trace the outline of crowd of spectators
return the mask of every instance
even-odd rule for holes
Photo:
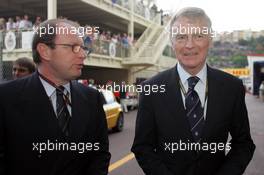
[[[118,46],[120,49],[126,50],[123,56],[128,56],[128,52],[129,48],[133,45],[133,40],[131,36],[131,34],[123,33],[115,33],[109,30],[107,30],[103,29],[98,26],[99,30],[99,32],[92,31],[91,33],[87,33],[85,37],[84,38],[84,42],[86,46],[90,47],[92,52],[100,54],[104,54],[108,55],[109,53],[109,43],[113,43],[117,49]],[[33,28],[38,26],[42,21],[41,17],[37,16],[34,23],[33,22],[29,20],[29,15],[25,14],[22,19],[20,16],[16,16],[15,19],[11,17],[8,18],[7,23],[5,19],[6,18],[0,18],[0,31],[7,31],[11,30],[15,31],[32,30]],[[86,27],[95,28],[87,25]],[[58,18],[62,18],[64,17],[60,17]],[[119,56],[121,56],[120,53]]]
[[[92,52],[100,54],[107,54],[108,56],[110,49],[109,51],[109,46],[110,44],[114,44],[115,48],[121,48],[118,50],[122,49],[124,51],[122,55],[123,56],[128,56],[128,51],[135,41],[135,40],[132,39],[131,34],[123,33],[116,33],[112,32],[109,30],[100,30],[100,32],[99,33],[95,32],[87,34],[84,38],[84,44],[88,47],[92,49]],[[119,56],[121,56],[120,54],[118,53]]]
[[[157,14],[161,14],[162,15],[161,11],[158,11],[157,6],[154,4],[153,4],[150,6],[146,4],[144,4],[143,0],[136,0],[134,4],[134,11],[135,13],[140,15],[144,17],[149,20],[152,20]],[[112,0],[112,5],[118,5],[125,8],[130,10],[129,0]]]
[[[99,32],[94,32],[87,34],[84,38],[84,42],[86,46],[90,47],[92,52],[100,54],[109,54],[109,44],[113,43],[117,48],[119,47],[127,52],[136,40],[137,39],[132,39],[131,34],[123,33],[113,32],[107,29],[102,28],[101,29],[99,25]],[[26,14],[21,17],[21,16],[10,17],[7,19],[0,17],[0,31],[5,31],[12,30],[16,31],[31,30],[39,25],[42,21],[41,17],[37,16],[34,20],[29,20],[29,15]],[[166,24],[166,22],[171,17],[168,15],[164,15],[162,10],[158,11],[158,7],[154,4],[150,7],[146,7],[142,0],[138,0],[135,4],[135,12],[147,18],[152,18],[159,13],[162,15],[161,20],[162,25],[164,20]],[[118,4],[127,7],[128,3],[128,0],[112,0],[113,5]],[[125,53],[125,56],[128,56],[128,53]],[[58,17],[61,18],[66,18],[64,17]],[[87,25],[86,27],[91,27]]]
[[[34,23],[31,23],[33,22],[29,20],[29,17],[26,13],[23,17],[19,16],[14,17],[16,18],[10,17],[6,20],[5,18],[0,18],[0,31],[7,30],[29,30],[33,28],[34,27],[38,26],[42,21],[40,16],[37,16],[35,19]]]

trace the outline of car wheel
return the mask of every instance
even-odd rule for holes
[[[113,129],[113,131],[118,132],[122,131],[124,126],[124,118],[123,113],[120,113],[118,118],[117,121],[116,125]]]

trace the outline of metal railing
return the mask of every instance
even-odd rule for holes
[[[150,37],[150,36],[153,31],[153,30],[157,29],[155,28],[160,26],[158,25],[157,24],[160,19],[161,18],[157,15],[154,19],[153,21],[143,33],[137,41],[133,47],[132,51],[133,57],[136,53],[137,52],[138,52],[140,48],[142,48],[145,44],[146,46],[146,42]]]
[[[111,41],[106,40],[102,40],[96,39],[98,40],[93,40],[91,46],[92,50],[92,54],[107,55],[107,56],[116,57],[124,58],[126,57],[130,57],[130,46],[126,44],[123,44],[120,42],[115,43]]]
[[[94,40],[93,40],[89,47],[91,48],[92,52],[91,54],[94,54],[107,56],[112,57],[112,58],[117,57],[121,58],[130,57],[131,52],[130,49],[131,49],[130,45],[126,44],[122,44],[122,42],[120,41],[115,43],[115,42],[107,40],[103,40],[98,39]],[[15,50],[9,51],[7,50],[5,44],[5,37],[8,31],[0,31],[0,83],[4,81],[12,79],[12,61],[3,61],[3,54],[8,54],[13,52],[17,49],[21,49],[20,52],[24,52],[23,51],[27,52],[31,49],[30,48],[24,49],[25,48],[22,44],[22,40],[26,38],[23,38],[22,32],[26,32],[24,31],[11,31],[15,34],[16,40]]]
[[[131,49],[130,45],[123,44],[120,42],[115,43],[111,41],[105,40],[95,39],[97,40],[93,40],[92,43],[89,47],[92,49],[92,53],[97,54],[109,56],[114,57],[118,57],[122,58],[126,57],[130,57],[130,49]],[[27,30],[25,31],[11,31],[15,34],[16,40],[15,38],[16,42],[15,49],[24,49],[22,48],[31,49],[27,46],[26,48],[24,44],[22,43],[26,43],[22,40],[26,40],[30,38],[23,38],[23,32],[33,32],[33,30]],[[0,32],[0,37],[4,51],[6,48],[6,47],[4,43],[5,37],[8,31],[4,31]]]
[[[169,38],[170,30],[169,32],[170,24],[172,18],[171,18],[167,20],[166,20],[163,26],[157,25],[155,25],[155,23],[150,24],[138,41],[134,46],[132,50],[133,56],[131,59],[126,59],[127,63],[133,64],[139,61],[139,60],[144,63],[153,64],[155,64],[158,59],[163,53],[167,56],[175,57],[174,53],[171,49],[167,48],[164,52],[165,47],[169,44]]]
[[[153,20],[158,13],[153,12],[151,9],[146,7],[142,4],[139,4],[141,3],[135,1],[134,4],[134,13],[148,20]],[[112,0],[104,0],[104,2],[113,5],[111,6],[116,6],[118,8],[123,8],[128,10],[128,13],[131,8],[130,0],[116,0],[115,4],[114,2],[113,4]],[[159,15],[161,15],[160,13]]]

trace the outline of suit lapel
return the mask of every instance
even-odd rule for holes
[[[29,79],[26,83],[22,92],[16,105],[19,109],[20,113],[22,113],[26,121],[34,124],[34,128],[39,128],[37,129],[45,131],[45,133],[50,136],[62,137],[63,136],[58,124],[57,118],[53,108],[50,100],[46,93],[46,92],[39,78],[37,73],[34,73]],[[71,88],[72,110],[72,115],[70,123],[70,135],[75,136],[81,136],[86,132],[85,129],[87,126],[90,111],[89,109],[90,107],[87,98],[83,93],[77,86],[77,82],[73,81],[75,82],[71,82]]]
[[[34,73],[26,82],[19,98],[17,106],[19,106],[19,109],[21,113],[24,118],[25,122],[32,123],[32,127],[43,133],[48,136],[53,136],[60,133],[58,133],[58,128],[59,128],[55,113],[51,103],[41,82],[39,78],[37,73]]]
[[[214,126],[214,121],[219,117],[221,110],[219,107],[221,100],[222,102],[221,98],[224,94],[223,93],[223,83],[218,77],[213,69],[208,66],[207,65],[208,71],[207,70],[208,84],[208,96],[207,107],[205,124],[203,129],[202,140],[210,135],[210,131]]]
[[[167,107],[170,112],[174,117],[175,121],[181,128],[184,132],[184,136],[187,138],[192,139],[192,135],[190,129],[189,122],[186,116],[186,113],[184,107],[180,88],[179,81],[179,76],[177,71],[177,67],[175,65],[175,68],[171,69],[169,73],[169,77],[166,81],[166,103]],[[207,104],[206,119],[203,131],[202,138],[203,139],[209,136],[210,136],[210,131],[214,126],[214,120],[215,122],[218,117],[221,117],[219,111],[221,110],[219,107],[219,102],[222,102],[221,98],[223,94],[223,82],[219,79],[218,78],[217,74],[213,69],[208,66],[207,72],[208,82],[208,99]]]
[[[70,124],[70,132],[73,138],[74,137],[82,136],[89,131],[87,131],[88,126],[90,117],[90,110],[89,110],[92,106],[89,105],[88,97],[82,92],[80,88],[78,88],[78,85],[76,81],[72,81],[71,84],[71,89],[72,109],[72,116]]]

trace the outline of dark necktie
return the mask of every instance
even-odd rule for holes
[[[188,78],[188,91],[185,98],[185,103],[187,115],[187,119],[188,118],[191,130],[191,132],[195,142],[200,142],[202,130],[204,125],[204,120],[203,109],[201,105],[201,102],[197,93],[194,89],[195,86],[199,80],[199,78],[195,76]]]
[[[68,98],[67,96],[69,95],[67,91],[67,95],[64,94],[64,89],[66,89],[62,86],[59,86],[56,90],[57,99],[56,104],[56,109],[58,121],[60,127],[63,133],[67,136],[69,135],[69,127],[68,129],[69,124],[70,116],[69,112],[67,108],[67,102],[66,104]]]

